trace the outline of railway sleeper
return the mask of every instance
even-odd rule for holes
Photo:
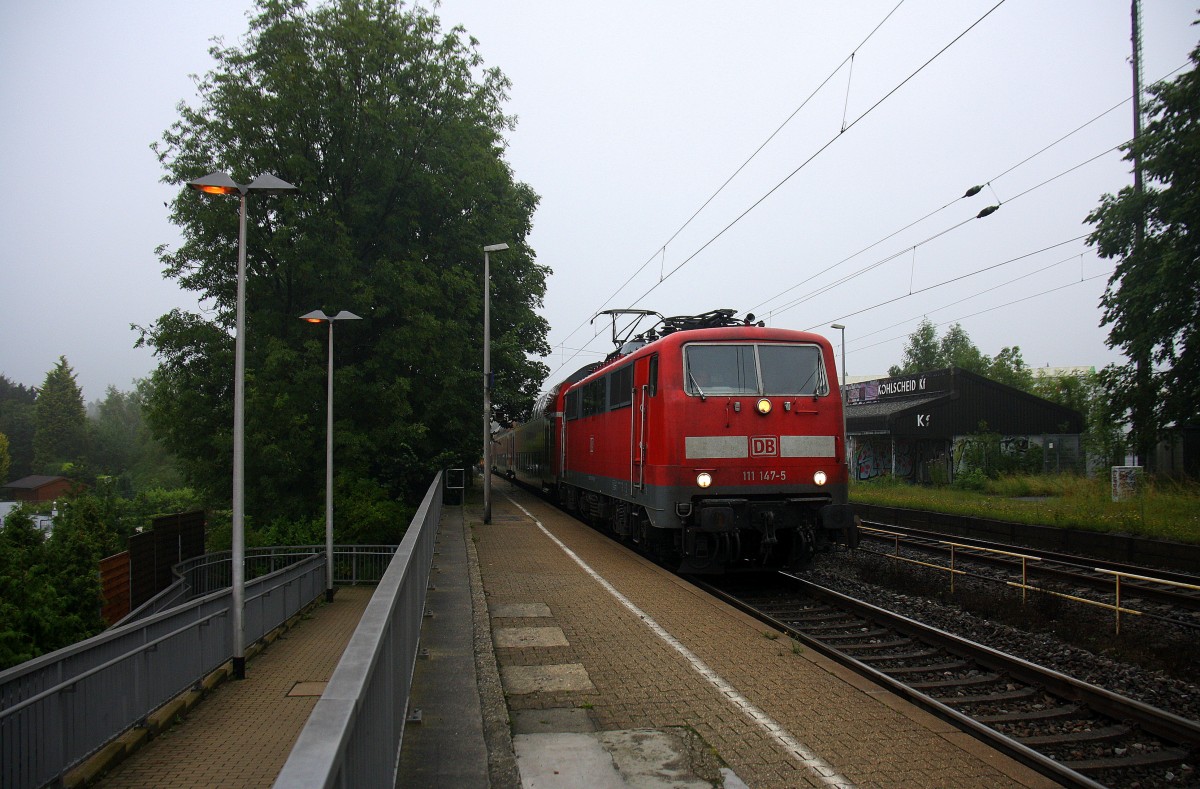
[[[991,725],[1077,718],[1084,714],[1084,708],[1077,704],[1069,704],[1046,709],[1023,712],[1003,713],[987,715],[974,716],[979,722]]]
[[[848,621],[847,615],[843,612],[826,609],[815,613],[813,609],[798,610],[789,615],[776,617],[784,620],[798,627],[804,627],[830,621]]]
[[[986,694],[974,696],[959,696],[937,697],[938,701],[949,706],[958,707],[976,704],[986,704],[999,702],[1014,701],[1029,698],[1043,691],[1030,687],[1022,687],[1011,691],[1007,691],[991,694]]]
[[[868,655],[856,656],[855,659],[861,662],[869,664],[880,663],[891,661],[907,661],[918,660],[936,656],[941,653],[935,649],[921,649],[905,653],[895,653],[883,655]],[[877,666],[880,670],[889,670]]]
[[[821,635],[825,637],[854,638],[862,638],[886,635],[890,632],[885,629],[863,629],[861,622],[843,621],[832,621],[822,624],[806,624],[802,629],[810,635]]]
[[[1095,773],[1107,770],[1124,770],[1134,767],[1147,767],[1168,766],[1186,762],[1190,757],[1187,750],[1176,748],[1165,748],[1160,750],[1103,758],[1060,762],[1069,768],[1081,773]]]
[[[1030,747],[1041,747],[1118,741],[1128,736],[1134,730],[1129,726],[1122,724],[1116,724],[1085,731],[1067,732],[1059,734],[1028,736],[1014,736],[1018,741]]]
[[[752,601],[748,603],[757,610],[775,619],[799,625],[806,625],[810,622],[817,622],[835,619],[846,621],[848,616],[843,612],[831,612],[827,609],[820,613],[812,614],[810,609],[799,608],[785,604],[775,605],[768,603],[759,604]]]
[[[954,671],[963,669],[971,665],[966,661],[958,660],[958,661],[936,664],[917,666],[901,666],[893,668],[885,668],[879,669],[890,676],[937,672]]]
[[[839,649],[848,652],[855,650],[868,651],[876,651],[889,648],[906,647],[912,646],[914,642],[906,637],[889,641],[881,641],[865,643],[842,643],[838,645]],[[822,641],[837,640],[841,641],[845,639],[828,636],[816,637]],[[888,655],[889,658],[894,658],[896,655]]]
[[[1000,679],[998,675],[989,673],[971,677],[967,677],[925,681],[907,682],[907,686],[920,690],[959,687],[967,687],[990,684]]]

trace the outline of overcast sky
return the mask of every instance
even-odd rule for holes
[[[854,3],[673,1],[445,0],[437,10],[445,27],[465,25],[489,66],[499,67],[514,82],[507,110],[520,118],[507,154],[516,176],[542,196],[529,243],[552,273],[544,308],[554,352],[547,361],[557,378],[610,350],[608,324],[588,321],[600,309],[635,306],[673,316],[725,307],[754,312],[773,326],[820,330],[839,342],[831,323],[845,324],[849,375],[879,374],[901,359],[905,339],[926,315],[943,331],[957,320],[986,355],[1017,344],[1031,366],[1103,365],[1121,358],[1106,347],[1098,303],[1113,263],[1098,259],[1080,238],[1100,195],[1130,184],[1129,166],[1112,149],[1131,136],[1130,5],[1123,0],[905,0],[860,0]],[[147,349],[135,349],[130,324],[147,325],[173,307],[197,309],[196,297],[162,278],[155,247],[179,243],[164,204],[174,196],[150,147],[177,117],[178,102],[196,103],[192,76],[209,70],[211,37],[235,43],[245,34],[249,0],[0,0],[0,240],[0,372],[17,383],[38,387],[61,354],[67,357],[89,402],[148,375],[156,362]],[[1148,0],[1143,8],[1143,72],[1147,84],[1184,66],[1197,38],[1195,0]],[[973,184],[986,187],[974,198],[958,199]],[[985,206],[998,204],[995,214],[971,220]]]

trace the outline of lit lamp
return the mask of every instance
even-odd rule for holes
[[[510,249],[506,243],[483,246],[484,256],[484,345],[483,370],[484,374],[483,389],[483,427],[484,461],[483,475],[484,479],[484,501],[483,522],[488,525],[491,521],[491,400],[492,376],[490,362],[490,284],[489,253]]]
[[[319,309],[299,317],[310,323],[328,323],[327,425],[326,456],[326,549],[327,571],[326,602],[332,602],[334,594],[333,549],[333,361],[334,355],[333,332],[334,322],[340,320],[360,320],[360,316],[344,310],[333,316],[329,316]]]
[[[238,184],[228,175],[222,172],[215,172],[187,183],[188,187],[209,194],[238,195],[240,200],[236,310],[234,405],[233,489],[232,512],[232,600],[233,666],[235,679],[245,679],[244,630],[244,402],[246,239],[246,196],[250,193],[273,195],[294,191],[296,187],[270,174],[263,174],[247,185]]]

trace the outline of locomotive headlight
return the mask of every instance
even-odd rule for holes
[[[707,472],[700,472],[696,478],[696,484],[701,488],[708,488],[712,482],[711,474]]]
[[[819,470],[814,473],[813,478],[814,483],[818,486],[823,486],[827,481],[827,476],[825,472],[821,470]]]
[[[772,409],[772,404],[770,400],[766,398],[761,398],[757,401],[756,408],[758,412],[763,415],[769,414]]]

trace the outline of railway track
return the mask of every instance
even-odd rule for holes
[[[975,565],[999,568],[1012,579],[1022,579],[1022,583],[1046,580],[1053,585],[1038,588],[1089,603],[1122,608],[1122,612],[1144,616],[1184,627],[1200,630],[1200,577],[1181,573],[1045,551],[1029,550],[1012,546],[905,527],[865,522],[861,534],[864,550],[894,557],[884,546],[898,552],[900,547],[938,558],[944,563],[949,559],[958,572]],[[1063,588],[1082,594],[1086,589],[1099,593],[1099,598],[1085,599],[1062,593]],[[1138,609],[1129,608],[1137,600]],[[866,547],[867,542],[879,547]]]
[[[772,588],[723,579],[721,589],[700,582],[702,587],[794,639],[849,666],[1065,785],[1088,787],[1153,786],[1168,773],[1196,775],[1193,769],[1200,754],[1200,724],[1008,655],[781,572]]]

